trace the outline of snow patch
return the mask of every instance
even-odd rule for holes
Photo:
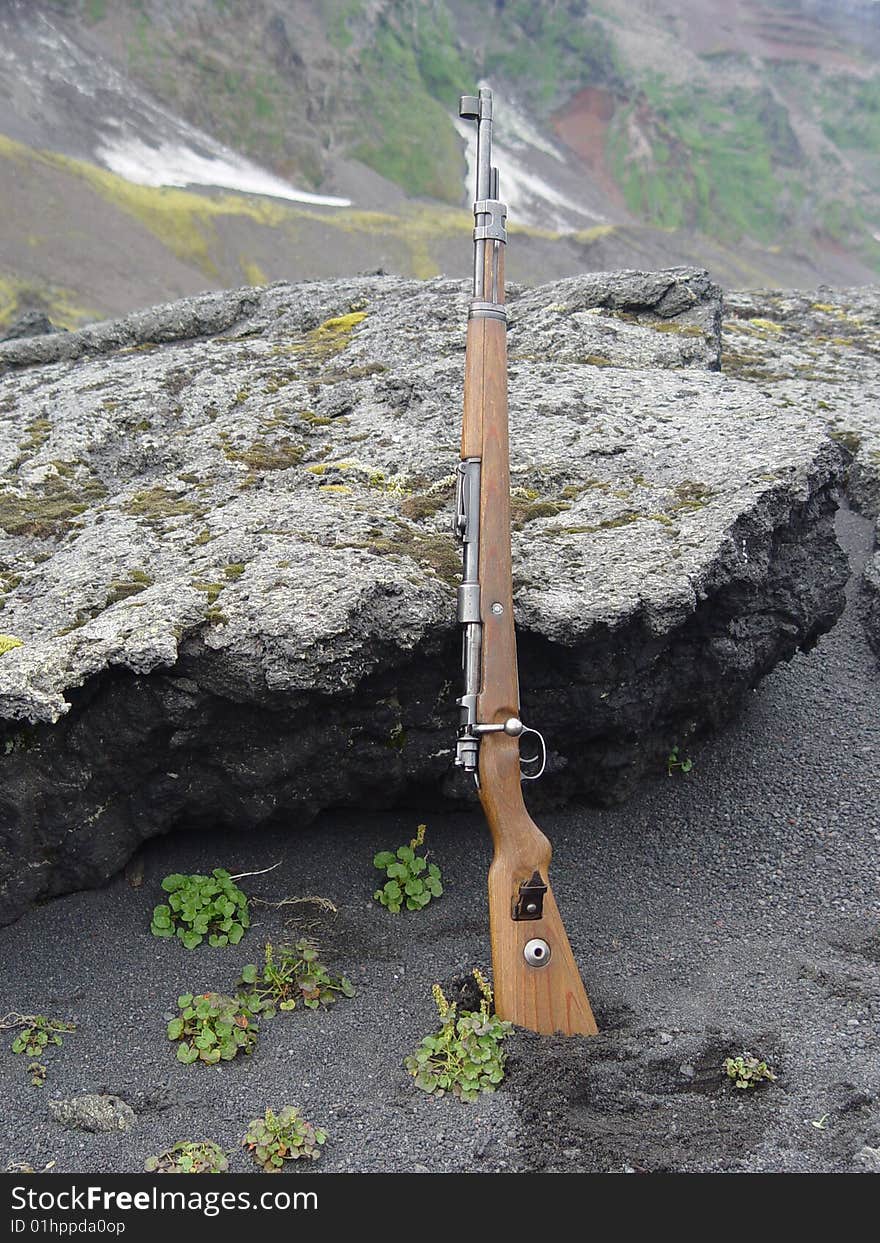
[[[152,187],[202,185],[279,198],[291,201],[333,207],[349,207],[350,199],[312,194],[298,189],[256,164],[229,151],[217,155],[201,154],[182,144],[169,141],[152,144],[130,135],[105,141],[95,149],[95,157],[111,171],[131,182]]]
[[[607,223],[607,217],[591,211],[568,197],[543,178],[528,169],[525,163],[510,148],[498,142],[493,132],[493,163],[500,168],[500,198],[510,209],[510,218],[515,222],[549,229],[558,232],[572,232],[587,224]],[[458,118],[453,118],[457,131],[464,140],[467,171],[465,185],[466,193],[472,198],[476,174],[476,125]]]
[[[497,92],[493,92],[495,106],[494,112],[497,119],[493,121],[493,131],[495,138],[508,148],[519,150],[530,147],[552,157],[560,163],[565,163],[565,157],[555,145],[541,135],[526,115],[511,99],[503,98],[499,102]],[[480,86],[488,86],[483,81]]]

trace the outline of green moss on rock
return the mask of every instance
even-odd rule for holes
[[[160,485],[137,492],[125,503],[124,508],[127,512],[135,516],[153,520],[161,520],[189,514],[198,514],[204,512],[200,506],[183,498],[168,488]]]
[[[550,500],[538,501],[527,501],[511,498],[511,520],[515,529],[520,529],[526,524],[536,520],[555,516],[570,509],[572,505],[567,501],[554,501]]]
[[[92,479],[86,481],[77,488],[61,478],[50,478],[36,491],[23,495],[11,489],[0,490],[0,528],[12,535],[45,538],[57,535],[69,527],[74,519],[86,511],[91,502],[104,496],[105,490],[98,480]]]
[[[225,439],[223,445],[223,453],[228,460],[243,463],[252,470],[258,472],[287,469],[300,463],[306,450],[303,444],[296,444],[285,438],[275,443],[270,443],[262,439],[257,439],[244,449],[233,448]]]
[[[419,521],[432,516],[445,506],[449,499],[448,495],[441,493],[420,493],[407,497],[401,504],[400,510],[403,516],[412,520]]]
[[[105,608],[142,592],[155,581],[146,572],[139,570],[133,570],[127,579],[119,579],[111,580]]]
[[[216,601],[221,593],[225,588],[227,584],[210,581],[202,581],[193,579],[192,586],[197,590],[205,593],[208,605],[213,605]]]

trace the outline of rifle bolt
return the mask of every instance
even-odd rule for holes
[[[528,941],[524,947],[523,954],[525,960],[530,966],[537,967],[542,967],[549,963],[551,956],[551,949],[548,943],[544,939],[536,938]]]

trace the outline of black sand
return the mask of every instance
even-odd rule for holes
[[[212,1137],[230,1150],[233,1171],[253,1169],[240,1146],[247,1122],[270,1105],[296,1104],[331,1133],[323,1160],[309,1170],[346,1171],[849,1171],[860,1148],[880,1146],[880,674],[862,633],[855,579],[847,614],[814,651],[779,669],[763,683],[735,726],[714,739],[688,746],[695,765],[688,776],[659,774],[628,805],[605,811],[577,807],[540,817],[556,847],[552,882],[604,1034],[592,1041],[511,1037],[508,1078],[497,1093],[470,1105],[419,1093],[401,1063],[435,1021],[429,986],[490,966],[484,886],[490,849],[479,814],[437,817],[425,806],[391,814],[325,816],[316,826],[248,836],[175,834],[146,850],[141,888],[119,876],[103,890],[59,898],[0,931],[0,1011],[40,1012],[77,1021],[78,1030],[49,1058],[46,1087],[31,1087],[22,1058],[0,1043],[1,1170],[13,1162],[84,1172],[138,1171],[147,1157],[182,1139]],[[234,873],[268,867],[281,857],[281,868],[241,882],[251,897],[324,894],[340,908],[322,931],[329,958],[351,976],[358,994],[327,1012],[280,1015],[265,1025],[255,1056],[214,1067],[180,1065],[164,1031],[179,992],[231,988],[243,963],[259,957],[262,940],[279,935],[289,911],[254,906],[254,926],[238,948],[186,950],[150,936],[149,919],[164,874],[226,866]],[[443,869],[446,895],[423,912],[392,916],[371,902],[373,851],[407,841],[420,819],[429,822],[429,846]],[[127,1134],[100,1135],[63,1129],[48,1116],[47,1100],[83,1092],[114,1092],[134,1106],[138,1120]],[[738,1092],[721,1079],[722,1059],[747,1049],[770,1060],[779,1081],[755,1093]],[[839,527],[856,565],[869,549],[869,525],[842,512]]]

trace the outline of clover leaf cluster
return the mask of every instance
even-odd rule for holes
[[[425,856],[415,853],[423,843],[426,829],[425,824],[419,824],[416,835],[407,846],[401,846],[395,852],[381,851],[374,856],[373,866],[386,873],[387,882],[374,893],[374,898],[393,913],[399,913],[404,906],[410,911],[424,908],[433,898],[442,896],[443,891],[440,869],[435,863],[429,864]]]
[[[302,1159],[317,1160],[321,1155],[321,1149],[327,1138],[327,1133],[304,1118],[296,1106],[287,1105],[277,1114],[267,1107],[264,1117],[251,1121],[244,1142],[259,1166],[267,1173],[278,1173],[283,1169],[285,1162]]]
[[[211,1140],[195,1141],[181,1141],[157,1156],[151,1156],[145,1161],[144,1168],[146,1172],[169,1174],[191,1174],[224,1173],[229,1171],[229,1163],[225,1152],[218,1144]]]
[[[263,1017],[272,1017],[277,1011],[293,1011],[300,1000],[309,1010],[333,1005],[340,995],[351,998],[355,991],[346,976],[333,976],[321,961],[319,949],[315,941],[303,937],[293,944],[265,945],[263,965],[247,964],[242,971],[240,981],[241,988],[260,1000]]]
[[[31,1059],[27,1068],[33,1086],[44,1086],[48,1067],[40,1060],[49,1046],[61,1046],[63,1042],[62,1033],[70,1033],[76,1030],[76,1024],[40,1015],[30,1015],[8,1014],[0,1022],[0,1029],[17,1028],[17,1033],[11,1044],[12,1052],[25,1055]]]
[[[737,1089],[752,1089],[763,1083],[776,1081],[777,1077],[773,1070],[766,1062],[748,1052],[743,1052],[739,1057],[727,1057],[724,1062],[724,1070],[728,1078],[732,1080]]]
[[[458,1012],[456,1005],[448,1001],[438,983],[432,989],[440,1020],[440,1028],[435,1034],[424,1037],[415,1053],[405,1059],[405,1067],[415,1079],[416,1086],[430,1094],[441,1096],[450,1091],[462,1100],[475,1101],[481,1093],[492,1092],[503,1079],[507,1055],[502,1044],[513,1027],[510,1023],[499,1019],[492,1011],[493,995],[488,983],[479,971],[475,970],[474,975],[481,992],[480,1010]]]
[[[200,1060],[208,1065],[231,1060],[241,1053],[251,1054],[255,1047],[259,1028],[257,1020],[262,1007],[259,998],[240,996],[233,997],[212,992],[199,995],[185,994],[178,998],[179,1015],[168,1023],[167,1034],[170,1040],[179,1042],[176,1058],[183,1063],[190,1064]]]
[[[162,880],[162,887],[169,895],[168,902],[154,907],[151,929],[154,936],[164,938],[177,937],[187,949],[194,949],[207,938],[211,946],[237,945],[249,925],[248,901],[245,895],[235,884],[228,871],[217,867],[210,876],[173,874]]]

